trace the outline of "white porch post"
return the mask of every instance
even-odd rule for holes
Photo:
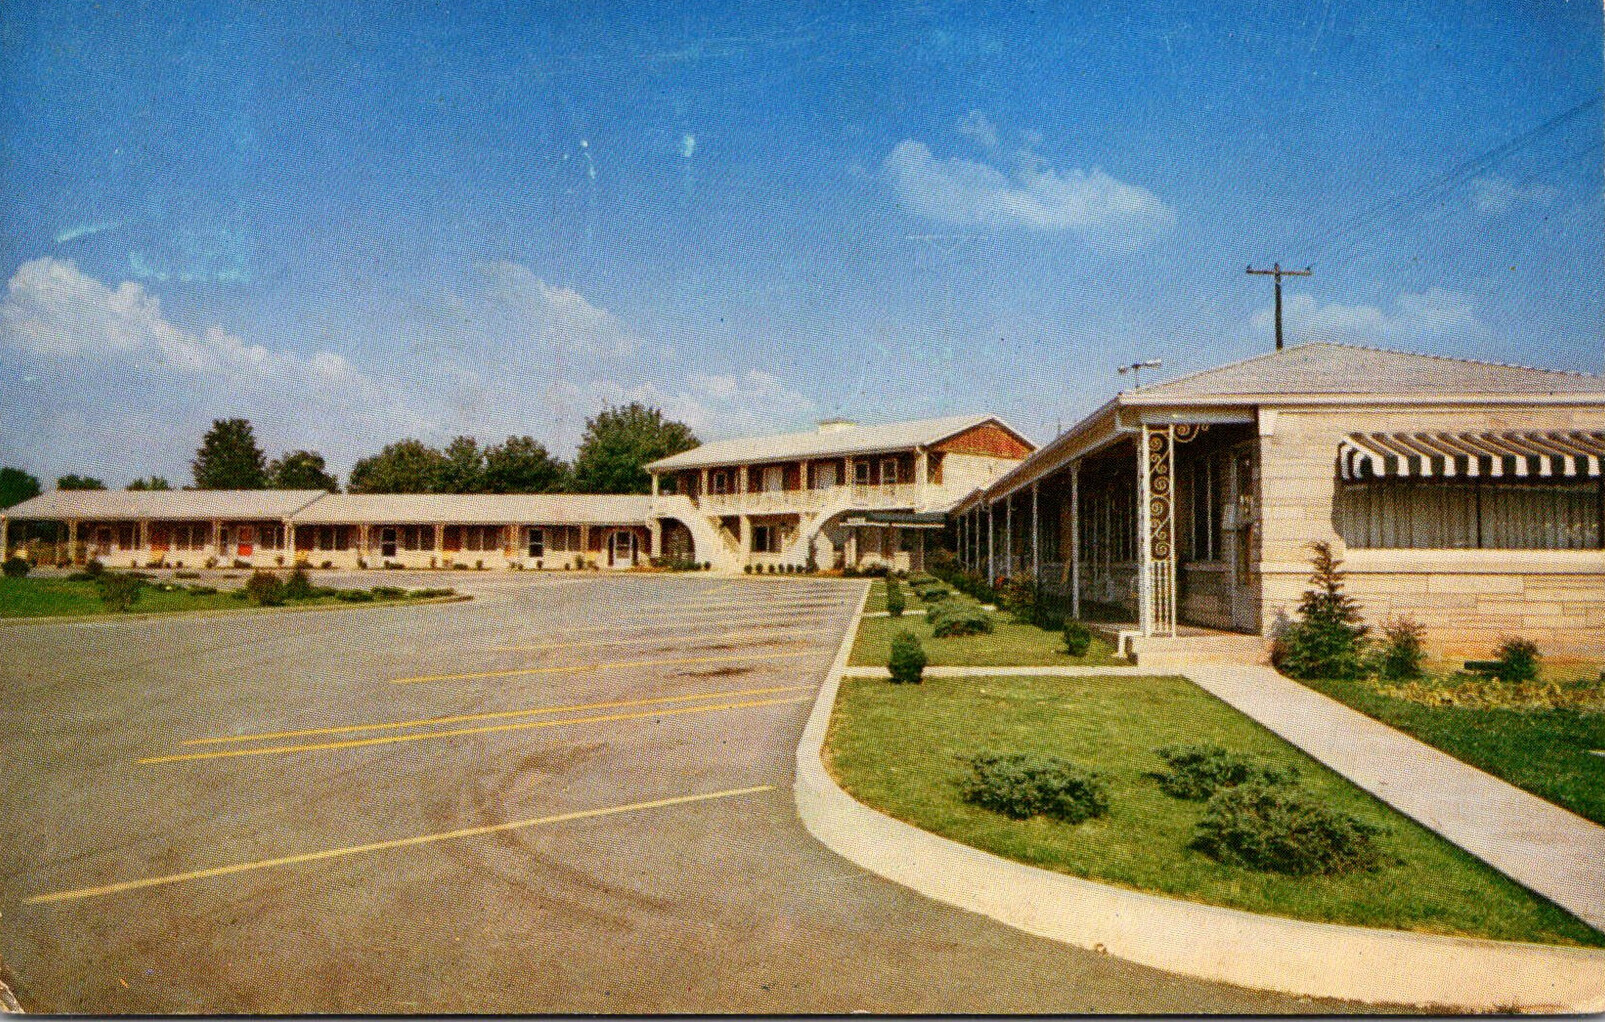
[[[1032,573],[1033,580],[1038,579],[1040,574],[1040,531],[1038,481],[1033,481],[1031,491],[1032,553]]]
[[[1139,483],[1141,502],[1139,510],[1139,537],[1142,575],[1139,589],[1143,634],[1176,635],[1176,590],[1174,544],[1174,498],[1172,476],[1175,435],[1173,426],[1168,424],[1162,427],[1143,426],[1140,433]]]
[[[658,473],[652,473],[650,477],[651,479],[651,495],[655,498],[659,496],[660,488],[660,479]]]
[[[580,531],[580,549],[579,554],[582,568],[589,557],[590,547],[590,526],[583,524],[579,527]]]
[[[139,519],[138,524],[137,549],[141,552],[138,558],[147,562],[151,559],[151,552],[149,548],[150,531],[148,519]]]
[[[1151,527],[1148,456],[1149,427],[1143,425],[1137,433],[1137,483],[1138,487],[1137,532],[1136,540],[1139,554],[1138,591],[1138,624],[1141,635],[1146,637],[1152,634],[1153,618]]]
[[[9,519],[0,514],[0,559],[9,556]]]
[[[1079,460],[1071,463],[1070,470],[1071,548],[1070,553],[1071,609],[1073,618],[1080,619],[1080,538],[1079,515]]]
[[[1012,577],[1015,573],[1015,549],[1013,545],[1012,520],[1012,509],[1015,501],[1013,492],[1006,497],[1004,540],[1004,574]]]
[[[444,523],[434,523],[432,567],[440,567],[444,565]]]
[[[987,556],[988,574],[987,581],[990,586],[996,579],[995,530],[994,510],[990,502],[987,507]]]
[[[739,518],[739,546],[743,564],[751,563],[753,531],[750,515],[742,514]]]
[[[926,505],[926,492],[929,460],[928,451],[922,446],[916,449],[916,461],[915,465],[916,481],[917,507],[923,509]]]
[[[222,536],[222,520],[214,519],[211,523],[213,544],[220,567],[227,567]]]

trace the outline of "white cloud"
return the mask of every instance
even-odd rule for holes
[[[1120,181],[1099,169],[1058,171],[1046,165],[1028,146],[1016,152],[1013,173],[1007,173],[989,164],[960,158],[936,159],[927,145],[909,138],[899,143],[886,157],[883,168],[906,208],[929,219],[958,226],[996,228],[1024,228],[1042,231],[1071,231],[1094,244],[1123,249],[1135,248],[1175,225],[1175,213],[1155,194],[1139,186]],[[992,151],[998,144],[996,127],[976,110],[960,122],[959,131]]]
[[[1398,343],[1426,337],[1480,335],[1487,331],[1468,296],[1432,287],[1425,292],[1401,294],[1395,301],[1392,310],[1372,305],[1321,304],[1308,295],[1295,295],[1284,299],[1284,325],[1292,342],[1325,341],[1365,344]],[[1274,310],[1267,307],[1254,315],[1252,325],[1256,333],[1274,329]]]
[[[1504,214],[1516,206],[1525,204],[1548,205],[1559,195],[1558,189],[1551,186],[1537,183],[1523,187],[1498,176],[1482,176],[1471,181],[1473,202],[1478,212],[1494,215]]]
[[[605,358],[625,358],[644,343],[638,336],[609,312],[596,306],[572,288],[549,285],[526,267],[512,262],[500,261],[484,264],[480,267],[491,283],[490,298],[507,306],[517,319],[526,337],[555,350]]]

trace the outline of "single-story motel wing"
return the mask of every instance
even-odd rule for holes
[[[1325,343],[1302,345],[1119,394],[1040,450],[1000,418],[982,414],[873,425],[831,420],[810,431],[714,442],[650,464],[651,495],[328,494],[321,491],[55,491],[0,512],[0,547],[48,563],[100,559],[109,565],[554,568],[627,568],[661,556],[727,571],[806,566],[920,568],[932,536],[944,534],[965,566],[992,578],[1029,573],[1072,613],[1126,622],[1141,636],[1168,636],[1190,627],[1265,636],[1291,616],[1308,581],[1310,542],[1327,541],[1345,560],[1349,589],[1374,624],[1405,615],[1422,623],[1437,648],[1482,652],[1507,635],[1533,638],[1548,652],[1605,654],[1605,377]]]

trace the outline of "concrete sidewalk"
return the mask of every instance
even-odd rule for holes
[[[1532,890],[1558,904],[1596,928],[1605,931],[1605,828],[1492,776],[1281,675],[1267,667],[1240,665],[1200,665],[1180,671],[1184,676],[1372,794]]]

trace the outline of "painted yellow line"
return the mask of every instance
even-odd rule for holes
[[[177,762],[345,749],[492,733],[651,718],[733,709],[785,704],[808,701],[810,697],[725,703],[706,706],[670,707],[632,713],[514,723],[334,742],[262,747],[148,757],[135,760],[140,766]]]
[[[809,650],[805,651],[714,657],[673,658],[589,664],[552,666],[482,672],[418,676],[391,679],[391,683],[400,684],[521,676],[542,674],[575,673],[632,667],[682,665],[793,658],[826,655],[828,651]]]
[[[806,690],[812,690],[813,686],[781,686],[632,700],[563,705],[437,717],[369,724],[357,724],[230,736],[210,737],[186,740],[181,745],[189,746],[271,740],[445,724],[566,712],[705,700]]]
[[[759,785],[559,814],[437,833],[241,863],[207,869],[35,896],[24,900],[24,904],[43,904],[70,901],[253,871],[516,830],[571,821],[760,793],[775,790],[773,785]]]
[[[677,634],[673,637],[680,642],[688,642],[715,639],[753,639],[835,634],[837,629],[817,629],[785,630],[777,629],[769,631],[695,633],[691,634]],[[531,651],[576,648],[593,648],[655,641],[636,637],[578,642],[568,642],[484,647],[480,652],[500,652]]]

